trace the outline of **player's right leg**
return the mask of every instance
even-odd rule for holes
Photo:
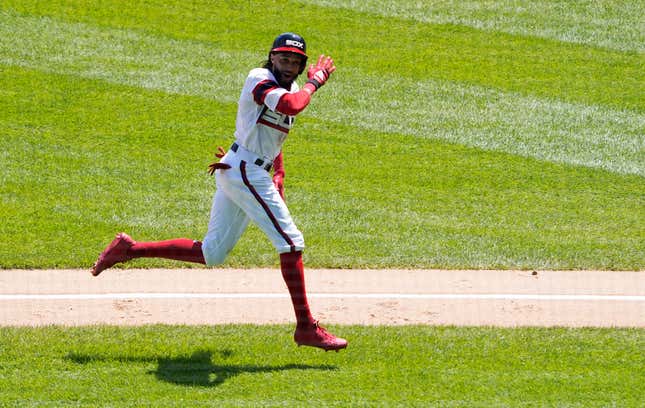
[[[145,257],[152,258],[161,258],[205,264],[205,262],[202,252],[202,242],[192,240],[185,238],[181,238],[163,241],[151,242],[137,242],[124,232],[118,234],[115,238],[101,254],[91,270],[92,275],[97,276],[103,271],[113,266],[118,263],[126,262],[132,259]]]
[[[117,263],[126,261],[132,258],[127,255],[128,250],[136,243],[131,237],[124,233],[118,233],[115,238],[99,256],[91,270],[92,276],[98,276],[102,271],[111,267]]]
[[[223,262],[239,240],[241,236],[248,226],[249,219],[244,211],[225,193],[224,182],[220,181],[218,176],[218,187],[214,196],[207,232],[203,240],[202,251],[207,265],[219,265]]]
[[[102,271],[111,267],[118,263],[125,262],[135,258],[162,258],[211,265],[221,264],[237,242],[247,226],[249,221],[245,213],[226,196],[219,188],[215,193],[208,230],[203,242],[182,238],[152,242],[137,242],[125,233],[119,233],[116,237],[99,256],[91,271],[94,276],[98,276]]]

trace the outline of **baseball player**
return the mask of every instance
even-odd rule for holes
[[[279,254],[282,274],[290,294],[297,321],[294,339],[297,344],[337,351],[347,346],[347,341],[330,334],[312,317],[306,295],[302,252],[305,246],[303,236],[296,226],[284,201],[284,169],[281,149],[298,113],[305,109],[314,93],[325,84],[336,68],[331,57],[323,55],[307,69],[307,80],[301,90],[294,80],[306,70],[308,58],[304,39],[295,33],[284,33],[276,37],[263,67],[252,69],[247,77],[239,99],[236,122],[235,141],[226,153],[220,146],[217,156],[221,161],[209,165],[209,173],[215,175],[216,186],[207,233],[202,242],[183,238],[157,242],[137,242],[124,233],[119,233],[101,254],[91,270],[94,277],[117,263],[140,257],[157,257],[211,265],[221,264],[238,241],[250,221],[258,225],[271,241]],[[269,172],[273,166],[273,177]]]

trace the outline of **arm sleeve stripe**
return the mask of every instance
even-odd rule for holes
[[[259,105],[263,105],[266,95],[272,90],[278,88],[278,85],[274,82],[269,80],[265,80],[258,83],[252,92],[254,97],[255,102]]]

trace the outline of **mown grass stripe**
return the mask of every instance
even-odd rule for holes
[[[566,42],[576,43],[625,51],[645,52],[645,8],[641,1],[606,0],[588,1],[517,0],[513,1],[497,0],[483,2],[475,1],[431,1],[399,0],[384,2],[377,0],[301,0],[307,4],[379,15],[388,17],[401,18],[425,23],[461,25],[483,30],[546,38]]]
[[[225,102],[237,102],[238,83],[243,80],[252,57],[249,52],[241,51],[233,53],[219,49],[207,43],[156,36],[133,30],[114,29],[75,23],[68,23],[47,17],[26,17],[0,11],[0,61],[4,64],[32,68],[47,72],[72,75],[172,93],[213,98]]]
[[[258,55],[264,60],[271,40],[280,31],[296,31],[304,34],[308,41],[310,54],[331,53],[342,66],[355,68],[373,76],[392,71],[401,77],[456,81],[500,90],[587,104],[600,104],[622,109],[645,110],[645,101],[642,94],[645,73],[642,68],[645,56],[641,53],[624,52],[496,31],[485,31],[461,25],[423,23],[402,18],[384,17],[377,14],[315,6],[303,7],[299,1],[289,1],[279,6],[271,0],[256,1],[252,9],[242,1],[194,4],[189,8],[182,2],[158,0],[134,3],[124,0],[76,3],[65,0],[55,0],[45,3],[35,0],[7,0],[2,4],[5,10],[26,15],[54,17],[69,22],[79,22],[104,27],[119,27],[167,37],[216,43],[218,47],[234,52],[240,49],[261,50]],[[334,30],[317,30],[317,26],[334,27]],[[290,9],[289,19],[284,18],[283,9]],[[264,13],[254,13],[261,8]]]
[[[487,150],[500,151],[554,162],[600,168],[613,172],[645,176],[645,114],[597,105],[585,105],[500,91],[451,81],[415,80],[393,75],[370,75],[359,69],[344,68],[333,79],[333,86],[324,89],[306,114],[356,127],[426,138],[435,138]],[[68,74],[167,92],[210,98],[227,103],[235,103],[245,72],[257,64],[251,51],[229,52],[205,42],[173,39],[131,30],[112,29],[77,23],[68,23],[45,17],[26,17],[4,12],[0,14],[0,61],[5,64],[34,68],[48,72]]]
[[[338,80],[321,103],[313,103],[309,113],[331,121],[345,122],[359,128],[437,139],[488,150],[505,152],[560,163],[598,168],[619,173],[645,176],[645,115],[631,111],[616,110],[601,106],[577,104],[504,92],[447,81],[410,81],[391,75],[380,76],[381,83],[397,83],[396,89],[386,86],[376,86],[376,78],[354,72],[344,74],[347,80]],[[360,93],[356,89],[370,89],[370,93]]]

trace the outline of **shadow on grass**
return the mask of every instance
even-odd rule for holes
[[[162,357],[158,356],[142,357],[118,356],[106,356],[70,353],[64,358],[79,364],[90,364],[96,362],[121,362],[125,363],[132,362],[157,362],[157,369],[147,373],[155,375],[159,380],[175,384],[184,385],[212,387],[220,385],[227,380],[240,374],[249,373],[258,373],[277,372],[289,370],[335,370],[336,366],[323,365],[288,364],[284,365],[256,365],[214,364],[212,360],[213,352],[205,350],[200,350],[187,357]],[[215,353],[225,358],[232,355],[231,350],[223,350]]]

